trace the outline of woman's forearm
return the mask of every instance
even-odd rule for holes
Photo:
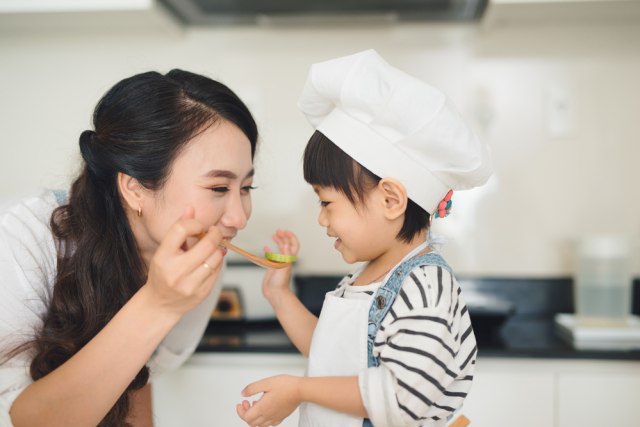
[[[154,350],[177,322],[180,317],[156,309],[149,301],[147,292],[143,286],[131,299],[95,337],[66,362],[44,377],[34,382],[21,393],[13,404],[10,414],[15,427],[40,425],[64,427],[97,425],[107,413],[151,356]]]

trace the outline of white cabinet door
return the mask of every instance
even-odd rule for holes
[[[303,375],[307,361],[300,355],[255,354],[247,353],[225,354],[197,353],[178,370],[166,374],[154,380],[152,388],[155,427],[164,427],[188,426],[193,427],[244,427],[248,426],[236,415],[235,405],[244,399],[240,396],[241,390],[250,383],[263,378],[280,374]],[[287,427],[297,427],[298,415],[297,410],[280,425]]]
[[[640,362],[630,362],[535,359],[479,358],[477,364],[473,386],[461,412],[471,420],[471,427],[567,427],[640,426]],[[188,426],[193,427],[247,427],[235,412],[235,405],[241,401],[240,391],[248,384],[262,378],[280,374],[303,375],[307,361],[300,355],[257,354],[245,353],[201,353],[194,355],[182,368],[153,380],[153,401],[156,427]],[[297,427],[298,412],[296,411],[280,425],[287,427]]]
[[[558,427],[640,426],[640,362],[599,363],[586,364],[578,372],[560,373],[558,383]]]
[[[554,425],[554,379],[553,372],[544,365],[534,360],[522,359],[485,359],[478,359],[472,388],[465,402],[462,412],[471,422],[471,427],[550,427]]]

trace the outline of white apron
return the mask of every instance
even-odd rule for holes
[[[348,299],[326,294],[321,313],[312,338],[307,369],[307,376],[357,376],[360,371],[367,368],[367,327],[368,315],[371,299]],[[303,403],[300,407],[299,427],[361,427],[363,422],[362,418],[335,411],[312,403]]]
[[[312,337],[307,368],[307,376],[357,376],[360,372],[368,367],[367,340],[369,310],[372,302],[373,295],[366,299],[349,299],[337,297],[328,292],[325,298],[318,321]],[[362,427],[363,418],[339,412],[311,403],[302,403],[299,409],[299,427]],[[401,263],[419,253],[427,246],[426,241],[404,257],[385,277],[383,283],[388,279],[389,274]],[[364,266],[353,275],[357,278]]]

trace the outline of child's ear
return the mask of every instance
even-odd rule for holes
[[[390,220],[394,220],[403,215],[407,209],[408,199],[404,185],[397,180],[390,178],[382,178],[377,185],[383,198],[385,217]]]
[[[119,172],[117,176],[117,184],[123,200],[126,205],[123,208],[129,207],[133,212],[138,212],[139,216],[142,211],[145,190],[138,180],[126,174]]]

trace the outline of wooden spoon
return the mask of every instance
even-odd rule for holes
[[[255,255],[245,250],[234,245],[226,240],[221,240],[220,245],[233,251],[239,254],[255,264],[263,267],[268,268],[279,269],[288,267],[292,263],[288,262],[282,262],[274,261],[261,257]],[[198,240],[204,237],[206,233],[204,232],[198,235]]]
[[[221,240],[220,245],[234,251],[257,265],[268,268],[278,269],[287,267],[291,265],[291,263],[285,262],[278,262],[274,261],[261,257],[255,255],[245,250],[240,248],[225,240]]]

